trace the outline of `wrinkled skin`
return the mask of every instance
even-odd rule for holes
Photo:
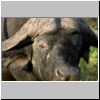
[[[17,40],[15,39],[13,40],[17,43],[12,43],[13,38],[9,39],[6,42],[5,40],[3,44],[7,45],[8,46],[4,46],[3,49],[5,51],[5,55],[6,55],[5,59],[9,61],[8,65],[6,62],[6,66],[8,67],[10,74],[17,80],[21,80],[19,81],[25,80],[34,81],[32,80],[47,81],[75,81],[80,79],[80,72],[78,66],[80,58],[83,57],[88,63],[89,55],[89,49],[91,45],[97,47],[97,38],[95,35],[87,25],[80,19],[67,18],[63,18],[60,20],[56,19],[56,23],[54,19],[50,21],[47,20],[47,23],[44,18],[42,23],[46,22],[40,30],[38,30],[39,28],[37,28],[34,32],[34,23],[29,27],[26,25],[30,25],[31,21],[35,21],[35,19],[33,19],[26,23],[16,34],[20,34],[19,35],[15,35],[13,36],[17,38]],[[26,36],[29,36],[27,35],[32,36],[32,39],[28,38],[28,43],[30,43],[32,44],[32,48],[30,50],[30,47],[23,48],[24,45],[24,47],[27,43],[22,41],[27,41]],[[7,52],[15,52],[16,50],[17,48],[17,53],[12,54],[12,58],[7,57],[6,53]],[[24,38],[22,39],[20,35],[24,32],[30,28],[31,29],[23,36]],[[21,49],[18,48],[22,48],[24,49],[22,51],[25,53],[20,54]],[[19,58],[13,61],[14,58],[16,58],[16,56],[20,56]],[[26,44],[23,44],[23,45],[22,44],[20,45],[20,41]],[[50,25],[51,23],[50,29],[46,26]],[[33,38],[33,34],[35,32],[35,38]],[[40,25],[40,26],[37,24],[40,28],[42,21],[41,20]],[[60,28],[58,27],[62,28],[60,30],[56,30]],[[32,41],[34,42],[29,42],[29,39]],[[32,33],[28,33],[31,30]],[[42,35],[39,35],[39,31],[40,33]],[[5,63],[2,65],[5,66]],[[36,35],[38,32],[38,36]],[[7,51],[7,50],[11,50],[9,51]],[[57,24],[58,26],[55,25]],[[54,24],[53,22],[54,20]],[[49,21],[49,25],[48,23]],[[44,33],[45,31],[45,35]]]

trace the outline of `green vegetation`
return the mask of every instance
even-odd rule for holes
[[[82,58],[80,61],[79,68],[80,66],[80,72],[81,76],[80,76],[82,81],[94,81],[98,80],[98,49],[93,47],[91,47],[90,49],[90,53],[89,57],[90,55],[89,62],[90,63],[86,63]]]

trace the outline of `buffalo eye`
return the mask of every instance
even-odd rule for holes
[[[46,43],[44,44],[39,44],[39,47],[42,49],[48,49],[48,45]]]
[[[40,44],[39,46],[40,48],[44,48],[47,47],[43,44]]]

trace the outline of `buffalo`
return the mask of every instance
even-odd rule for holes
[[[2,48],[2,80],[7,80],[28,81],[76,81],[80,80],[80,70],[78,66],[81,57],[83,57],[86,62],[88,62],[89,58],[89,50],[90,46],[98,47],[98,39],[95,33],[94,32],[83,18],[1,18],[3,19],[2,30],[3,37]]]

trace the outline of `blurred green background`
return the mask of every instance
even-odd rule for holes
[[[84,59],[82,57],[79,64],[80,70],[80,72],[81,76],[80,74],[81,80],[82,81],[97,81],[98,79],[98,48],[95,48],[91,46],[90,49],[89,59],[89,63],[86,63]],[[98,32],[98,19],[96,18],[87,18],[86,20],[92,29],[97,35],[97,37],[99,33]]]

